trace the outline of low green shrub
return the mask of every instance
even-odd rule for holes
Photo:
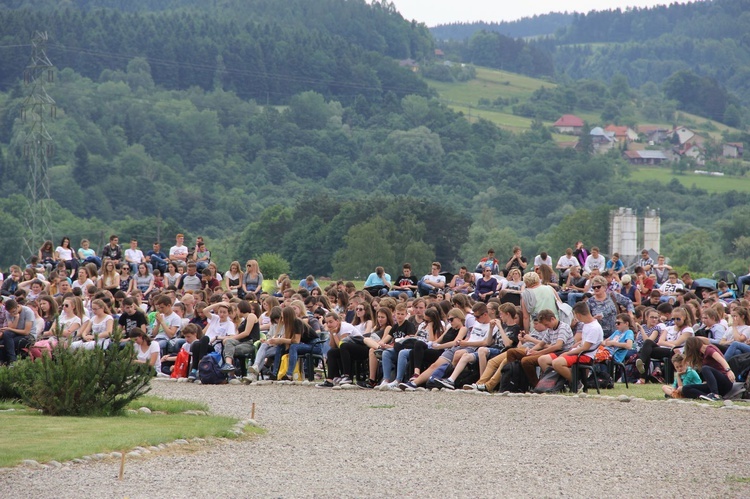
[[[80,349],[74,350],[65,347],[62,340],[53,350],[52,356],[44,356],[36,361],[22,360],[7,370],[13,387],[24,404],[42,411],[46,414],[58,416],[109,416],[118,414],[133,400],[149,391],[149,383],[154,373],[153,367],[135,362],[133,343],[127,342],[124,348],[118,347],[122,338],[120,331],[116,329],[112,337],[112,346],[106,349],[98,348],[91,350]]]
[[[7,367],[0,367],[0,399],[20,399],[20,394],[14,385],[14,381],[12,369]]]

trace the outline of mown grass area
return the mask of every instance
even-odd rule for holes
[[[128,451],[137,446],[150,446],[181,439],[217,437],[234,437],[230,430],[237,420],[233,418],[218,416],[201,416],[170,414],[130,414],[114,417],[57,417],[47,416],[9,401],[1,401],[0,407],[17,409],[15,412],[0,413],[0,426],[10,430],[0,433],[0,467],[14,466],[28,458],[42,463],[54,460],[62,462],[90,454]],[[179,412],[186,410],[206,410],[205,404],[182,401],[165,400],[154,397],[146,397],[136,402],[131,407],[148,407],[154,411]],[[247,432],[263,433],[263,429],[247,428]]]
[[[533,92],[542,87],[551,88],[557,87],[555,83],[503,71],[480,67],[476,67],[477,76],[474,80],[453,83],[441,82],[427,79],[429,86],[437,91],[441,101],[454,110],[463,112],[470,120],[484,118],[505,129],[515,132],[520,132],[530,129],[531,119],[512,114],[512,105],[496,110],[478,109],[479,98],[493,101],[499,97],[506,99],[518,98],[520,102],[527,100]],[[737,132],[738,130],[712,120],[678,110],[675,120],[676,123],[687,126],[702,135],[710,137],[715,140],[722,140],[721,131]],[[592,125],[603,125],[601,118],[601,110],[591,110],[585,111],[578,109],[569,111]],[[636,123],[662,125],[666,128],[671,128],[673,123],[658,123],[641,116],[635,116]],[[558,142],[570,141],[569,136],[555,135],[554,140]],[[589,44],[593,46],[603,46],[607,44]],[[548,127],[554,122],[545,122]]]
[[[480,98],[494,100],[499,97],[506,98],[511,98],[515,97],[525,101],[532,93],[541,87],[553,88],[557,84],[504,71],[480,67],[476,67],[476,78],[466,82],[451,83],[426,80],[431,87],[437,90],[442,100],[452,104],[477,106]]]
[[[207,404],[200,402],[188,400],[172,399],[165,399],[160,397],[145,395],[130,403],[126,408],[136,410],[142,407],[146,407],[153,411],[165,412],[169,414],[174,414],[192,410],[195,411],[208,411],[209,409]]]
[[[651,181],[658,181],[666,184],[676,179],[683,185],[689,188],[694,186],[712,193],[722,193],[731,191],[746,192],[750,192],[750,178],[744,177],[735,177],[731,176],[717,177],[687,173],[682,175],[674,174],[670,167],[644,167],[631,169],[631,178],[636,181],[644,182]]]

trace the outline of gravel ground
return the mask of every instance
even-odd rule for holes
[[[498,497],[502,496],[673,497],[750,497],[750,468],[747,457],[749,411],[698,407],[692,404],[636,401],[595,400],[561,396],[505,397],[459,393],[393,392],[318,389],[300,386],[207,386],[156,381],[152,393],[163,397],[204,400],[214,412],[249,419],[251,402],[256,402],[256,421],[268,430],[266,436],[214,443],[193,453],[175,452],[128,460],[123,481],[118,483],[119,460],[85,463],[59,469],[31,469],[22,467],[0,471],[2,497],[79,497],[180,498],[195,496],[244,497]]]

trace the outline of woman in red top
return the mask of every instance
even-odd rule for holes
[[[686,340],[684,350],[685,360],[688,365],[700,373],[704,383],[700,384],[684,385],[682,395],[686,398],[700,398],[711,401],[718,401],[732,390],[735,376],[721,352],[716,346],[704,343],[697,337],[692,336]]]

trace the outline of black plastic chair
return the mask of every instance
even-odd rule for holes
[[[627,373],[626,369],[625,364],[621,362],[617,362],[613,359],[609,359],[606,363],[608,365],[608,369],[614,383],[617,379],[618,370],[621,369],[621,375],[624,380],[626,385],[626,389],[629,389],[629,386],[627,378]]]
[[[582,380],[583,390],[584,392],[588,392],[588,388],[585,381],[588,378],[585,375],[586,371],[590,371],[595,382],[595,386],[598,394],[600,394],[600,389],[598,379],[596,376],[595,367],[596,362],[592,361],[591,363],[587,364],[580,363],[580,358],[583,352],[578,354],[576,361],[571,368],[571,373],[572,377],[571,382],[571,393],[577,393],[578,389],[578,382],[580,378]],[[583,372],[585,376],[580,377],[581,372]]]
[[[324,379],[327,378],[327,373],[324,355],[312,352],[303,354],[298,357],[299,361],[303,362],[303,371],[307,380],[310,381],[314,381],[314,368],[318,361],[320,361],[323,368]],[[328,341],[327,339],[320,339],[311,343],[313,345],[321,345]]]

